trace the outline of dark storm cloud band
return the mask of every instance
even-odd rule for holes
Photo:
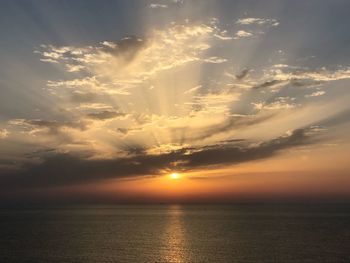
[[[152,175],[160,175],[164,169],[171,169],[174,163],[182,163],[175,169],[190,170],[205,167],[241,163],[270,157],[283,150],[312,143],[315,138],[310,135],[312,128],[307,129],[299,129],[292,132],[287,135],[279,137],[252,147],[247,145],[227,144],[219,144],[198,149],[190,148],[159,155],[149,155],[142,153],[138,155],[128,158],[104,160],[91,160],[83,159],[67,154],[59,154],[48,157],[40,164],[27,166],[20,171],[10,174],[3,174],[0,178],[0,187],[3,192],[7,190],[34,187],[48,187],[79,184],[99,181],[107,179],[139,176]]]

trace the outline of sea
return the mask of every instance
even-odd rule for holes
[[[350,262],[350,206],[346,204],[232,204],[218,205],[145,204],[133,205],[71,205],[46,207],[8,207],[0,209],[0,263],[21,262],[49,263],[62,262],[87,263],[122,262],[206,262],[210,263],[227,262],[330,262]]]

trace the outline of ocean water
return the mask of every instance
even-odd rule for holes
[[[42,208],[0,209],[0,262],[43,262],[47,263],[62,262],[129,262],[133,263],[142,262],[319,262],[350,262],[350,205],[259,205],[245,204],[243,205],[139,205],[77,206]]]

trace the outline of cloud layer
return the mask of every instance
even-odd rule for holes
[[[320,133],[334,126],[348,122],[347,118],[340,118],[339,114],[348,110],[348,106],[343,103],[350,96],[341,88],[334,91],[342,82],[349,82],[350,70],[347,66],[306,65],[290,58],[280,49],[274,50],[265,55],[259,47],[281,24],[277,19],[250,17],[231,19],[230,24],[223,23],[217,18],[213,17],[206,20],[193,22],[188,19],[170,23],[151,29],[141,37],[135,36],[126,36],[118,40],[109,39],[84,45],[61,45],[43,44],[34,51],[36,58],[58,72],[56,76],[47,80],[44,90],[49,101],[54,101],[48,112],[39,109],[27,115],[9,119],[0,123],[0,142],[7,151],[0,152],[0,181],[1,189],[31,188],[78,184],[95,181],[136,176],[158,176],[173,170],[188,171],[233,165],[268,158],[297,147],[305,147],[321,142]],[[164,12],[174,6],[184,5],[183,1],[152,2],[148,7],[154,12]],[[256,57],[266,55],[265,59],[255,63],[248,61]]]
[[[280,151],[290,149],[294,147],[307,145],[311,143],[315,140],[312,136],[317,128],[311,129],[299,129],[274,139],[254,145],[250,145],[245,142],[233,141],[223,144],[219,144],[197,148],[185,148],[167,153],[160,154],[156,155],[140,153],[131,157],[115,159],[95,160],[84,159],[68,154],[56,154],[46,157],[43,162],[36,164],[31,164],[19,171],[1,176],[0,180],[2,188],[6,191],[11,191],[22,188],[32,188],[48,187],[95,182],[107,179],[122,178],[133,176],[149,176],[160,175],[165,171],[175,168],[179,170],[188,170],[208,168],[213,166],[229,164],[229,165],[271,157]],[[177,167],[180,162],[181,166]]]

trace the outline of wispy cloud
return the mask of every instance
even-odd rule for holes
[[[267,102],[252,103],[255,109],[260,110],[273,110],[290,109],[294,108],[296,106],[295,104],[291,102],[292,100],[293,102],[294,98],[284,97],[279,97],[274,101],[269,103]]]
[[[168,8],[168,6],[164,4],[153,4],[155,3],[151,4],[148,6],[151,8]]]
[[[112,111],[100,111],[102,112],[92,113],[88,114],[87,116],[90,118],[100,120],[112,119],[118,117],[124,117],[125,115],[124,113]]]
[[[0,129],[0,139],[4,139],[4,138],[8,137],[9,133],[9,131],[5,129]]]
[[[316,91],[310,94],[304,95],[307,97],[316,97],[324,95],[326,92],[324,91]]]
[[[236,32],[234,39],[239,39],[252,37],[254,35],[250,32],[249,32],[242,30],[240,30]]]
[[[266,18],[257,18],[250,17],[246,18],[237,19],[236,24],[245,25],[263,25],[274,26],[278,26],[279,24],[279,23],[276,19]]]

